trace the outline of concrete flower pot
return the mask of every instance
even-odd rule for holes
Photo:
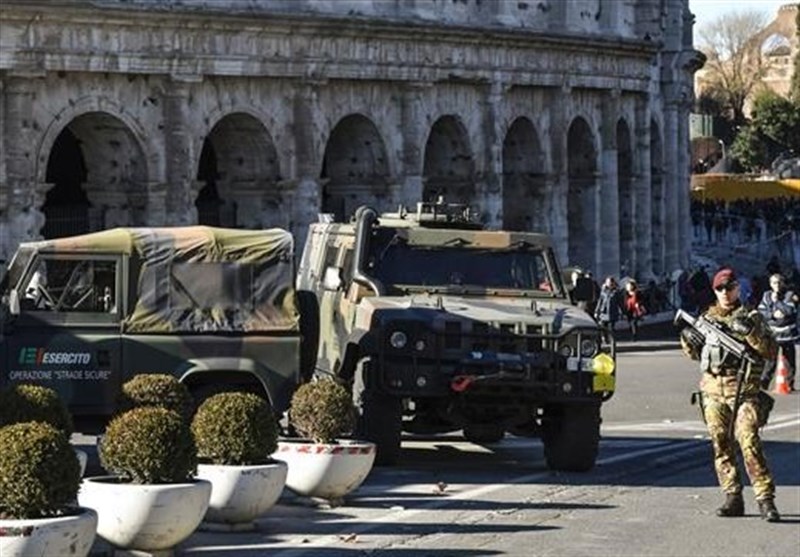
[[[77,508],[74,513],[59,517],[35,519],[0,519],[0,557],[24,557],[34,555],[69,555],[75,557],[84,557],[89,554],[95,538],[98,521],[98,514],[90,508]]]
[[[277,461],[268,464],[239,466],[227,465],[199,464],[196,478],[209,481],[212,485],[212,489],[209,506],[201,528],[211,530],[250,530],[254,528],[253,520],[267,511],[278,501],[286,482],[288,466],[284,461]]]
[[[187,483],[154,485],[125,483],[112,476],[84,478],[78,496],[80,505],[96,510],[99,516],[97,534],[115,547],[149,552],[168,550],[187,538],[198,526],[207,510],[211,493],[211,483],[205,480],[197,480]]]
[[[360,486],[371,470],[376,455],[374,442],[341,440],[334,444],[317,444],[307,440],[297,439],[279,440],[277,451],[271,457],[288,463],[288,473],[286,484],[292,491],[302,495],[330,499],[340,499]]]

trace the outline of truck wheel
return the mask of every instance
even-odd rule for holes
[[[471,424],[464,427],[463,433],[466,440],[479,445],[496,443],[500,441],[504,438],[505,432],[501,426],[494,424]]]
[[[549,469],[561,471],[582,472],[591,470],[597,458],[600,434],[600,403],[587,403],[585,404],[566,404],[562,406],[552,408],[543,432],[544,454]]]
[[[353,400],[357,409],[356,437],[376,444],[376,465],[393,465],[399,460],[401,449],[402,403],[400,398],[384,394],[378,390],[374,380],[370,375],[374,371],[370,367],[370,359],[363,359],[357,364],[353,381]]]

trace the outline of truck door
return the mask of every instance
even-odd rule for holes
[[[121,343],[120,332],[122,291],[121,274],[122,260],[121,256],[86,253],[53,254],[40,252],[33,259],[17,285],[21,311],[6,326],[4,333],[6,345],[7,371],[2,383],[34,383],[55,389],[75,416],[108,414],[120,388]]]

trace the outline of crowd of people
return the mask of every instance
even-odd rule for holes
[[[751,199],[741,199],[727,202],[720,200],[692,200],[690,209],[693,228],[693,238],[695,242],[716,245],[736,245],[762,242],[791,235],[800,238],[800,197],[795,196],[755,200]]]

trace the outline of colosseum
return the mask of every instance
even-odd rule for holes
[[[703,59],[692,47],[693,17],[685,0],[2,0],[0,10],[0,261],[9,259],[19,242],[115,227],[202,224],[250,228],[284,226],[302,243],[306,227],[322,211],[344,217],[365,202],[383,211],[437,196],[472,204],[489,227],[543,231],[552,235],[562,261],[601,273],[655,277],[689,263],[689,155],[688,114],[693,100],[692,81]]]

